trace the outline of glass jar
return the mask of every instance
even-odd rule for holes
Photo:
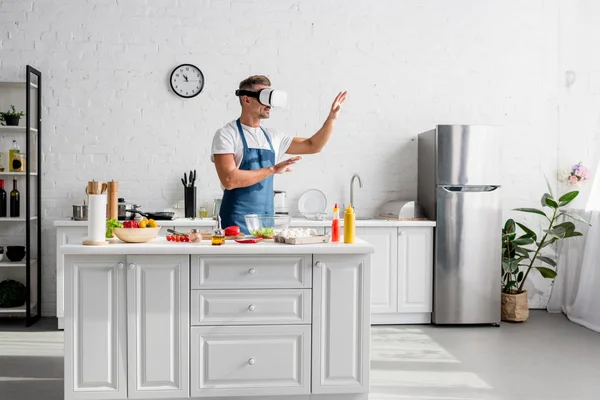
[[[13,171],[16,172],[25,172],[26,170],[26,155],[23,153],[16,153],[13,158],[12,163]]]
[[[6,160],[5,156],[3,152],[0,152],[0,172],[4,172],[6,167]]]
[[[208,215],[208,211],[206,207],[202,206],[203,207],[199,207],[197,215],[200,218],[206,218]]]
[[[189,236],[190,242],[194,243],[198,243],[202,241],[202,236],[198,229],[194,228],[193,227]]]

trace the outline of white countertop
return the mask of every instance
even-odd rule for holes
[[[374,252],[374,247],[365,241],[357,238],[355,244],[333,243],[295,245],[276,243],[271,240],[267,240],[254,244],[240,244],[228,239],[223,246],[212,246],[210,241],[204,240],[200,243],[175,243],[166,241],[165,237],[160,236],[147,243],[125,243],[114,238],[109,244],[96,246],[77,244],[68,244],[60,246],[59,252],[64,255],[68,254],[89,255],[102,255],[177,254],[208,255],[272,255],[295,254],[370,254]]]
[[[400,221],[374,218],[372,219],[356,219],[356,227],[435,227],[436,221],[411,220],[406,220]],[[163,221],[156,221],[160,226],[169,227],[215,227],[216,221],[211,218],[200,219],[180,218],[179,219]],[[290,227],[331,227],[331,220],[311,220],[303,218],[296,218],[292,217]],[[70,220],[58,220],[54,221],[54,226],[59,227],[70,227],[87,226],[87,221],[76,221]],[[340,222],[343,226],[343,218],[340,216]]]

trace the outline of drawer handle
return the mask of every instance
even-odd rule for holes
[[[254,268],[250,268],[248,271],[248,274],[251,275],[255,275],[256,271]]]
[[[254,365],[255,364],[255,360],[254,358],[250,358],[248,361],[249,366],[250,365]]]
[[[250,311],[254,311],[255,309],[255,305],[251,304],[250,306],[249,304],[248,310]]]
[[[318,260],[315,264],[315,267],[320,268],[325,267],[325,264],[323,262],[319,261]]]
[[[405,235],[405,232],[404,231],[400,231],[399,234],[401,236]]]
[[[119,269],[123,269],[124,268],[124,264],[123,262],[119,262],[117,265]]]
[[[128,266],[129,269],[132,270],[135,268],[135,264],[134,263],[130,263]]]

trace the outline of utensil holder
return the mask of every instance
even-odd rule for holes
[[[185,218],[195,218],[196,202],[196,186],[191,187],[184,187],[184,202]]]

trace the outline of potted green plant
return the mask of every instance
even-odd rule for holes
[[[23,111],[17,112],[14,105],[11,105],[11,110],[10,110],[6,112],[0,112],[0,121],[5,121],[7,126],[18,126],[19,124],[20,117],[24,116],[24,115]]]
[[[533,208],[517,208],[516,211],[536,214],[544,217],[549,224],[541,238],[531,229],[524,225],[511,219],[507,220],[502,231],[502,281],[501,320],[511,322],[522,322],[527,320],[529,313],[527,294],[524,285],[531,271],[536,270],[545,278],[555,278],[557,274],[556,269],[556,259],[545,253],[545,249],[560,240],[583,235],[576,231],[575,223],[566,219],[587,223],[582,217],[565,212],[563,208],[572,202],[578,195],[580,191],[572,191],[563,195],[556,201],[548,184],[550,193],[543,194],[541,201],[542,206],[550,208],[551,216],[541,209]],[[519,236],[517,232],[519,227],[522,232]]]

